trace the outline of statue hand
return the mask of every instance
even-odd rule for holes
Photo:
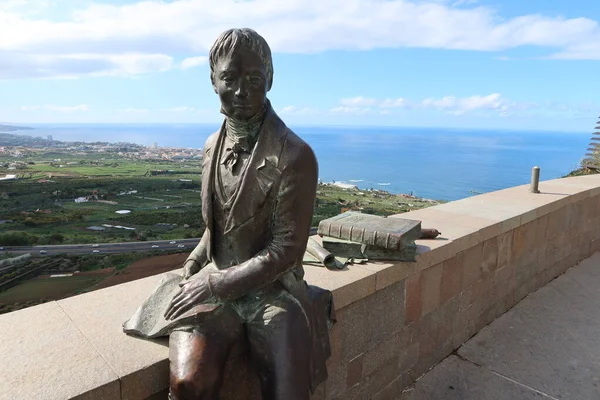
[[[192,260],[188,260],[184,265],[184,269],[183,274],[184,279],[188,279],[193,275],[200,271],[200,266],[196,261]]]
[[[204,302],[212,296],[208,284],[208,276],[211,271],[208,269],[204,269],[192,279],[181,283],[181,291],[173,298],[164,315],[165,319],[175,319],[191,309],[195,306]]]

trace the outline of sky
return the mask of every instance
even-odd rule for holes
[[[277,113],[291,125],[375,125],[591,132],[600,113],[600,2],[596,0],[167,0],[160,1],[74,0],[0,0],[0,122],[17,124],[56,123],[215,123],[221,120],[218,99],[211,86],[207,53],[219,33],[231,27],[252,27],[267,40],[273,52],[274,82],[269,97]]]

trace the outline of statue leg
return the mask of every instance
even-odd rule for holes
[[[240,340],[242,333],[242,325],[237,314],[230,307],[224,307],[219,313],[203,322],[202,326],[193,331],[175,331],[170,334],[169,343],[170,375],[170,389],[169,400],[218,400],[219,392],[222,384],[224,368],[229,354],[236,341]]]
[[[310,400],[310,358],[311,340],[309,326],[300,305],[286,292],[267,302],[262,311],[251,321],[246,325],[252,358],[255,364],[261,383],[263,400]]]

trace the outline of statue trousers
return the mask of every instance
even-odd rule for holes
[[[277,282],[268,288],[227,303],[216,312],[205,318],[200,326],[185,330],[175,331],[170,334],[169,344],[170,350],[170,389],[169,400],[218,400],[223,382],[225,365],[231,350],[236,343],[243,340],[247,341],[251,359],[260,381],[263,400],[310,400],[310,360],[311,336],[307,317],[299,302]],[[235,381],[226,383],[226,385],[237,385]]]

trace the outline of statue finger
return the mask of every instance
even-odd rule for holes
[[[170,317],[171,321],[173,319],[175,319],[186,312],[190,309],[191,309],[191,305],[187,304],[183,304],[182,306],[177,308]]]
[[[167,309],[164,315],[165,319],[169,319],[172,314],[184,304],[185,304],[185,299],[180,297],[181,296],[176,296],[172,301],[168,308]]]

